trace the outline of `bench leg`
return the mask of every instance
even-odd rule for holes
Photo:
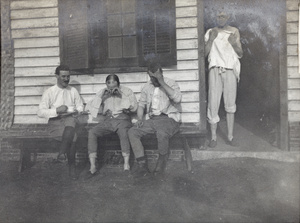
[[[20,158],[19,163],[18,172],[22,172],[27,168],[30,166],[31,160],[31,150],[29,149],[24,148],[24,147],[22,143],[20,147]],[[36,151],[34,151],[35,158],[36,160]]]
[[[25,163],[24,158],[24,149],[22,148],[20,148],[20,154],[19,163],[18,172],[22,172],[24,169],[24,161]]]
[[[188,171],[192,171],[192,156],[191,152],[190,147],[187,140],[185,136],[182,137],[183,141],[185,154],[186,163],[188,170]]]

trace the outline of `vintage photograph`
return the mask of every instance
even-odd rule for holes
[[[300,0],[0,0],[1,4],[0,181],[0,222],[182,222],[300,222],[300,133],[299,8]]]

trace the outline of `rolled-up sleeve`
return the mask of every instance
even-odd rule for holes
[[[137,109],[137,101],[136,97],[133,92],[134,91],[130,90],[129,99],[130,103],[130,107],[129,108],[131,112],[135,112]]]
[[[174,90],[174,94],[169,96],[169,97],[172,101],[176,103],[180,103],[182,98],[182,93],[181,93],[179,85],[175,82],[173,82],[170,87]]]
[[[74,88],[74,96],[76,108],[78,112],[82,112],[83,110],[83,102],[81,97],[77,90]]]
[[[45,91],[42,97],[42,99],[39,105],[39,110],[38,108],[37,114],[39,117],[48,119],[50,118],[57,117],[56,108],[50,108],[50,93],[49,91]]]
[[[92,100],[87,103],[86,107],[86,111],[90,111],[90,112],[92,116],[92,117],[96,118],[98,114],[98,112],[102,102],[102,97],[104,90],[103,88],[101,91],[97,92],[95,96]]]
[[[141,91],[141,93],[138,105],[140,107],[145,108],[147,104],[147,86],[144,86]]]

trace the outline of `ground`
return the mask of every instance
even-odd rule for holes
[[[22,173],[17,173],[17,162],[0,162],[0,222],[299,222],[299,163],[291,163],[249,158],[228,158],[200,161],[194,161],[194,173],[187,172],[184,162],[169,161],[164,178],[138,181],[122,171],[119,167],[103,167],[98,175],[88,180],[84,178],[89,166],[80,167],[80,178],[76,181],[69,180],[66,164],[54,164],[50,162],[39,162],[31,168],[26,170]]]

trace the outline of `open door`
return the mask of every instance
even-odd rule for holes
[[[204,7],[205,10],[204,25],[205,30],[216,26],[216,16],[219,10],[223,10],[232,15],[228,25],[236,27],[240,30],[241,39],[244,55],[241,61],[241,79],[238,88],[236,122],[254,134],[269,142],[275,146],[283,149],[287,149],[287,112],[284,112],[287,106],[286,88],[287,75],[286,74],[286,46],[284,37],[286,33],[285,28],[285,21],[286,11],[285,0],[253,0],[249,1],[243,0],[204,0]],[[221,115],[226,115],[221,104],[220,111]]]

